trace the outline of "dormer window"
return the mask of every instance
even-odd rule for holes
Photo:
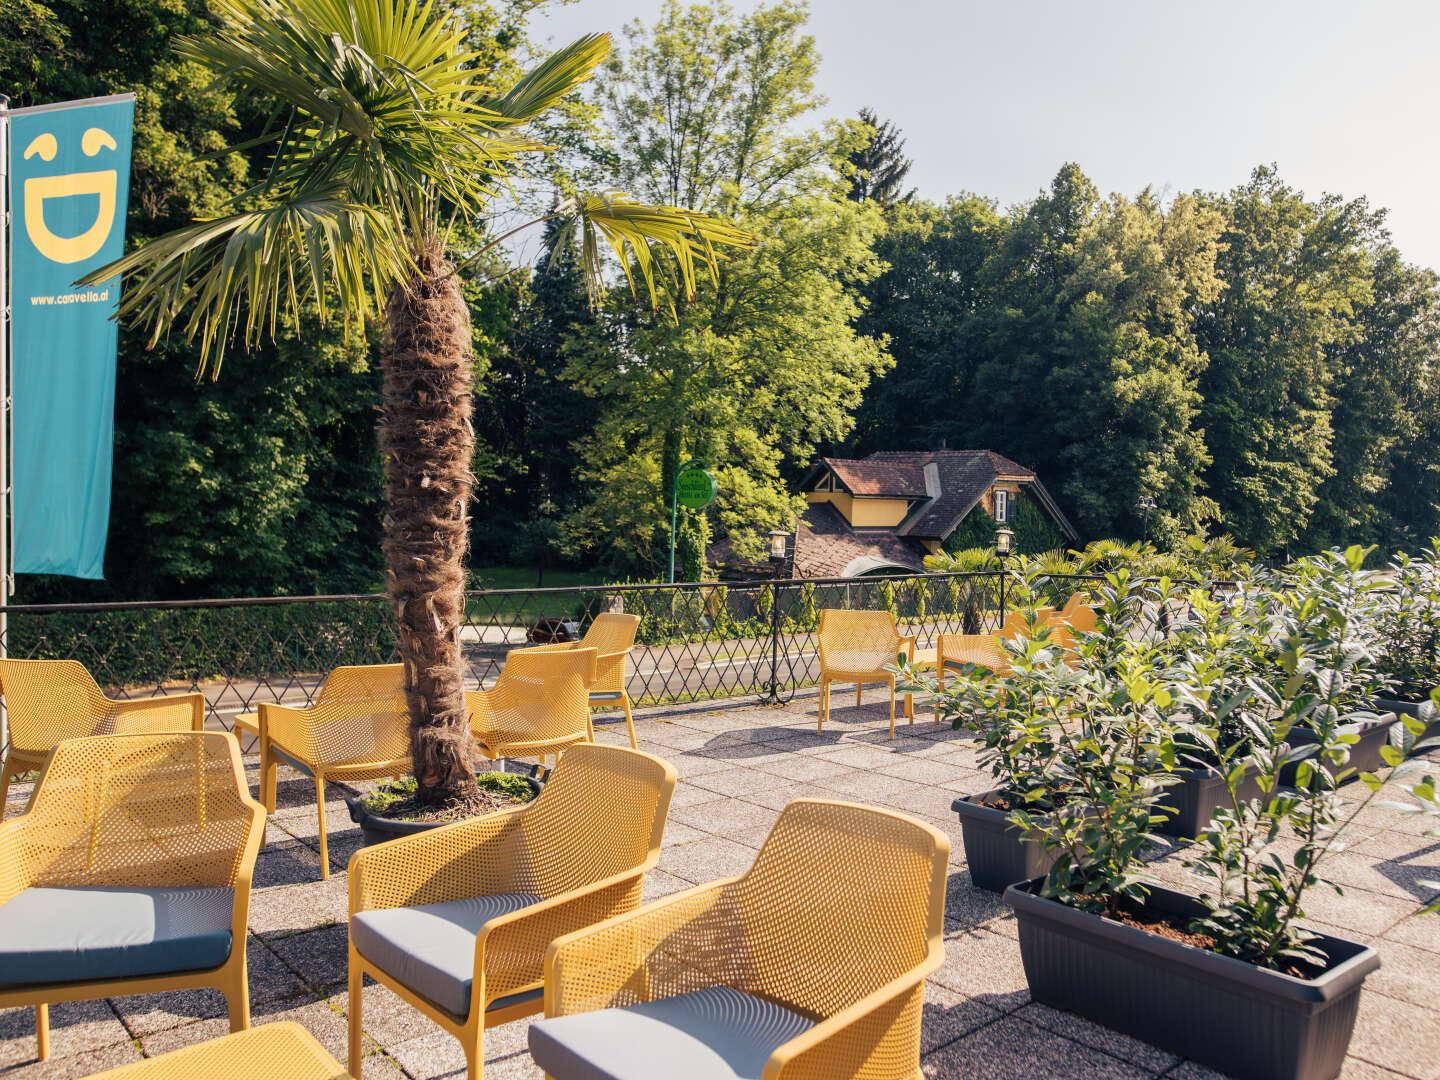
[[[996,489],[993,493],[994,519],[996,523],[1006,523],[1010,520],[1011,508],[1010,492]]]

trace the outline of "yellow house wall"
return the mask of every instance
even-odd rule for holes
[[[805,494],[810,503],[831,502],[853,527],[891,527],[899,524],[905,517],[909,508],[909,502],[903,499],[855,498],[844,492],[826,491],[810,491]]]

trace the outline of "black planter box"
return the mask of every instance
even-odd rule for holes
[[[1333,1080],[1342,1067],[1355,1022],[1363,982],[1380,964],[1375,949],[1322,934],[1317,943],[1330,960],[1330,967],[1316,979],[1308,980],[1261,968],[1068,907],[1037,895],[1041,878],[1008,887],[1004,899],[1015,910],[1023,963],[1034,1001],[1072,1012],[1243,1080]],[[1193,897],[1152,885],[1148,907],[1167,914],[1189,916],[1204,910]]]
[[[1398,716],[1405,716],[1418,717],[1421,702],[1379,698],[1371,702],[1373,708],[1380,713],[1394,713]],[[1440,737],[1440,719],[1428,724],[1421,736],[1422,740]]]
[[[1390,741],[1391,730],[1398,719],[1393,712],[1389,712],[1374,721],[1355,725],[1345,725],[1355,728],[1360,737],[1358,742],[1350,746],[1350,759],[1347,767],[1354,770],[1345,782],[1356,780],[1361,772],[1375,772],[1385,766],[1379,750]],[[1295,748],[1315,744],[1315,737],[1309,729],[1301,725],[1297,725],[1291,729],[1288,741]],[[1283,786],[1294,786],[1297,777],[1299,761],[1282,767],[1278,782]]]
[[[979,888],[1003,893],[1008,886],[1047,873],[1056,856],[1046,853],[1038,842],[1023,838],[1020,829],[1008,820],[1008,811],[982,805],[980,801],[999,794],[997,789],[955,799],[951,805],[962,823],[962,834],[966,858],[973,884]]]
[[[1159,827],[1158,831],[1167,835],[1188,839],[1196,837],[1209,822],[1217,808],[1231,805],[1225,778],[1218,770],[1209,768],[1176,771],[1181,781],[1165,789],[1160,805],[1175,810]],[[1236,793],[1243,802],[1261,796],[1259,785],[1248,771]]]
[[[419,821],[398,819],[371,814],[361,806],[361,796],[347,796],[345,800],[352,820],[361,827],[364,846],[381,843],[401,837],[431,830],[451,823],[443,821]],[[544,780],[532,775],[522,777],[532,790],[531,802],[541,793]],[[526,804],[517,802],[516,807]]]

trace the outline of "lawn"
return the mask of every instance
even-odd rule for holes
[[[537,595],[518,595],[477,598],[472,595],[467,604],[468,615],[477,622],[493,622],[504,625],[530,625],[542,617],[576,617],[582,605],[582,595],[573,591]],[[533,567],[502,565],[472,567],[472,589],[503,590],[536,588],[537,572]],[[555,568],[543,572],[543,589],[567,589],[605,584],[605,576],[597,572]]]

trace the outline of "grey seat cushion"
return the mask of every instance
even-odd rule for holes
[[[225,888],[32,887],[24,890],[0,907],[0,985],[93,981],[214,968],[228,960],[232,945],[233,889]]]
[[[480,928],[489,920],[539,902],[543,898],[537,894],[508,893],[419,906],[363,911],[350,919],[350,938],[359,952],[388,975],[455,1016],[468,1015],[474,971],[476,939]]]
[[[784,1007],[728,987],[714,987],[648,1003],[551,1018],[531,1024],[528,1044],[534,1063],[555,1080],[695,1080],[759,1080],[770,1055],[778,1047],[814,1026],[812,1021]]]

